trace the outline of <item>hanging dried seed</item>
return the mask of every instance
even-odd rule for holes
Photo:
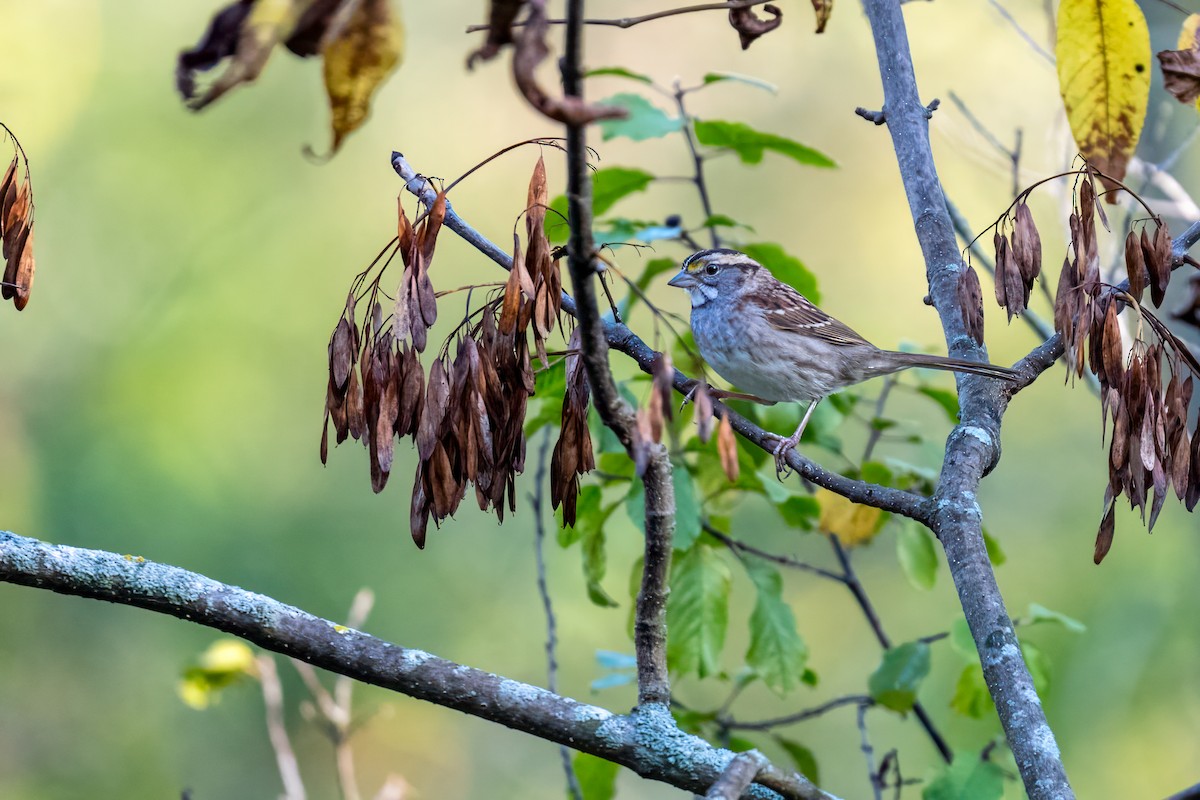
[[[696,384],[692,397],[694,406],[694,421],[697,427],[697,434],[700,441],[706,443],[712,435],[716,421],[714,415],[714,408],[708,386],[705,382],[701,381]]]
[[[1013,246],[1022,278],[1027,287],[1031,287],[1041,271],[1042,247],[1039,233],[1027,204],[1023,201],[1017,205],[1013,235]]]
[[[1007,289],[1008,283],[1006,273],[1008,266],[1008,240],[997,230],[994,236],[995,260],[995,271],[994,280],[996,301],[1000,307],[1008,306]]]
[[[978,344],[982,345],[984,340],[984,319],[981,288],[977,272],[970,266],[966,264],[960,272],[957,288],[957,296],[963,323],[967,332]]]
[[[652,364],[652,391],[657,392],[660,396],[663,417],[668,421],[673,419],[673,411],[672,394],[675,371],[669,352],[657,353]]]
[[[717,433],[717,448],[723,470],[730,481],[736,481],[739,475],[739,469],[736,439],[732,430],[728,414],[723,414],[719,423]]]
[[[1129,292],[1139,304],[1142,300],[1146,277],[1146,264],[1137,234],[1131,230],[1128,234],[1125,241],[1125,262],[1129,284]]]
[[[1108,553],[1112,545],[1115,528],[1115,504],[1111,499],[1106,502],[1106,510],[1099,528],[1094,549],[1094,563],[1099,565]]]
[[[1118,384],[1123,372],[1123,349],[1120,330],[1117,315],[1116,303],[1110,301],[1107,305],[1103,330],[1103,367],[1109,384]]]

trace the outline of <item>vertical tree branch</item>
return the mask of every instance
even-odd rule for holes
[[[975,494],[980,480],[999,458],[999,427],[1006,400],[995,383],[972,376],[959,376],[961,423],[948,438],[941,479],[935,494],[931,527],[941,540],[963,609],[978,650],[987,683],[1029,795],[1034,800],[1073,797],[1054,737],[1024,662],[983,543],[980,510]],[[876,46],[886,108],[886,118],[917,234],[925,259],[930,295],[939,314],[951,354],[967,358],[983,356],[983,351],[966,332],[956,297],[958,279],[963,267],[928,141],[928,111],[920,100],[899,0],[863,0]]]
[[[595,406],[604,423],[616,434],[631,456],[636,446],[650,447],[649,463],[642,477],[645,487],[645,554],[642,581],[636,605],[634,634],[638,666],[639,704],[666,704],[669,700],[669,679],[666,662],[666,603],[675,511],[671,467],[666,448],[660,444],[635,442],[636,425],[634,412],[617,391],[608,362],[608,342],[599,312],[593,281],[595,271],[594,246],[592,235],[592,185],[587,163],[586,125],[567,123],[567,193],[570,230],[567,261],[572,282],[585,366]],[[582,52],[583,0],[568,0],[564,55],[561,64],[565,95],[582,99]]]

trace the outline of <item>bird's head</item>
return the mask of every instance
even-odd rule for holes
[[[722,248],[697,251],[684,261],[679,272],[669,281],[668,285],[687,290],[691,297],[693,308],[720,297],[732,299],[740,295],[746,286],[751,284],[763,268],[755,261],[743,253],[729,249]]]

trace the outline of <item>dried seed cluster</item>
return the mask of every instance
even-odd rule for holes
[[[1095,215],[1103,217],[1089,171],[1079,185],[1077,208],[1070,218],[1071,252],[1064,263],[1055,302],[1055,328],[1062,336],[1071,373],[1080,377],[1086,367],[1100,381],[1104,435],[1111,415],[1112,425],[1109,453],[1109,478],[1094,557],[1099,564],[1113,543],[1115,499],[1124,494],[1133,508],[1140,509],[1144,521],[1149,507],[1148,529],[1152,529],[1170,488],[1191,511],[1200,499],[1200,427],[1189,433],[1188,414],[1195,375],[1200,375],[1200,366],[1188,348],[1141,301],[1147,286],[1154,306],[1162,303],[1173,265],[1172,242],[1166,224],[1156,217],[1138,232],[1130,231],[1125,242],[1125,264],[1128,275],[1128,290],[1103,283],[1100,273]],[[1126,357],[1118,315],[1125,306],[1131,306],[1138,318],[1133,345]],[[1142,334],[1154,334],[1149,342]]]
[[[12,299],[17,310],[23,310],[29,299],[35,268],[33,249],[34,204],[27,159],[25,160],[23,177],[18,186],[17,171],[23,157],[19,152],[14,155],[0,185],[0,238],[4,262],[3,277],[0,287],[0,297],[5,300]]]
[[[1012,216],[1005,215],[997,226],[994,236],[995,256],[995,294],[998,304],[1007,310],[1009,320],[1023,313],[1028,305],[1033,285],[1041,272],[1041,239],[1027,204],[1023,198],[1016,206]],[[1011,235],[1006,237],[1002,231],[1006,226],[1011,228]],[[982,320],[977,327],[982,335]]]
[[[505,508],[516,511],[515,476],[524,470],[526,441],[523,431],[528,399],[536,389],[531,350],[548,366],[546,339],[560,325],[561,276],[542,228],[547,204],[545,164],[539,159],[531,181],[526,212],[527,251],[522,259],[518,239],[514,267],[504,288],[467,316],[439,349],[426,374],[420,355],[427,349],[429,329],[437,319],[437,298],[429,274],[439,231],[447,212],[445,196],[440,193],[414,227],[400,204],[398,234],[391,257],[398,253],[404,266],[389,317],[385,319],[379,286],[383,269],[368,283],[373,266],[359,276],[329,342],[329,372],[320,458],[326,462],[330,421],[339,444],[352,436],[369,450],[372,489],[382,491],[391,472],[396,438],[411,437],[418,453],[410,513],[411,534],[418,547],[424,547],[429,519],[437,523],[456,512],[471,483],[481,510],[493,509],[502,520]],[[587,422],[588,389],[580,360],[569,360],[561,439],[556,446],[551,480],[555,506],[562,503],[572,524],[580,474],[595,468]],[[356,308],[361,304],[367,308],[361,332]]]

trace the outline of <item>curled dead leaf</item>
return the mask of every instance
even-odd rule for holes
[[[752,43],[760,37],[779,27],[782,22],[782,11],[776,6],[768,4],[762,7],[763,11],[771,15],[771,19],[763,19],[758,17],[753,7],[746,6],[730,9],[729,14],[729,23],[738,32],[741,45],[743,50],[748,49]],[[818,33],[822,32],[824,25],[820,8],[816,8],[818,0],[813,0],[818,16]],[[830,1],[825,16],[826,20],[832,5]]]
[[[736,438],[732,429],[728,414],[723,414],[717,427],[717,448],[722,467],[728,479],[732,482],[738,480],[740,469],[738,458]]]

